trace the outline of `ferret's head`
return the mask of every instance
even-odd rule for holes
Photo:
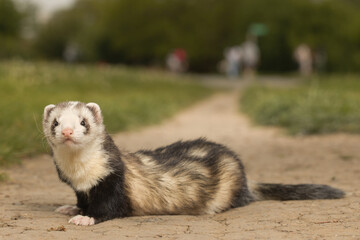
[[[95,103],[69,102],[63,102],[56,105],[51,104],[45,107],[43,118],[43,131],[51,147],[65,146],[74,149],[78,149],[84,147],[89,143],[97,139],[101,138],[104,132],[103,119],[99,105]]]

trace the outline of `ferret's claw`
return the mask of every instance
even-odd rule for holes
[[[95,219],[91,217],[79,215],[78,215],[74,217],[69,220],[69,223],[76,224],[74,225],[87,226],[94,225],[95,223]]]

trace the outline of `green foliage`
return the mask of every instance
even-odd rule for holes
[[[15,7],[14,3],[10,0],[0,0],[0,35],[15,36],[18,34],[20,27],[21,15],[17,10]]]
[[[5,59],[15,57],[20,57],[25,58],[34,56],[35,51],[32,48],[31,43],[32,42],[25,38],[28,38],[35,33],[35,7],[29,2],[23,2],[20,9],[20,3],[13,0],[0,0],[0,59]]]
[[[47,145],[42,133],[42,115],[44,107],[49,104],[72,100],[77,100],[85,102],[97,102],[102,108],[104,116],[104,121],[108,131],[112,133],[133,128],[144,125],[156,123],[170,116],[180,109],[189,105],[195,101],[209,95],[211,91],[189,81],[185,78],[181,78],[156,71],[102,66],[75,66],[59,64],[15,62],[1,62],[0,67],[0,124],[1,133],[0,140],[0,165],[17,161],[22,157],[46,151]]]
[[[222,59],[224,48],[240,43],[244,40],[250,25],[254,23],[264,23],[269,30],[267,35],[260,37],[259,42],[262,53],[261,69],[267,71],[275,71],[294,70],[296,66],[293,60],[293,50],[299,43],[308,43],[313,49],[320,48],[326,50],[328,57],[328,70],[339,71],[357,71],[360,67],[360,23],[359,4],[355,1],[325,0],[321,1],[303,0],[195,0],[144,0],[140,1],[126,0],[109,0],[105,1],[91,0],[78,0],[72,9],[60,12],[40,31],[37,48],[44,56],[61,59],[66,45],[75,42],[79,46],[81,54],[81,61],[96,61],[119,62],[131,64],[158,64],[163,63],[166,56],[173,48],[182,47],[188,51],[191,70],[200,71],[214,71],[218,62]]]
[[[16,52],[17,44],[19,41],[18,37],[21,26],[21,19],[22,17],[19,11],[15,7],[14,3],[10,0],[0,0],[0,54],[0,58],[9,56]]]
[[[309,82],[301,86],[292,88],[274,88],[258,86],[251,87],[245,91],[241,99],[242,110],[246,113],[257,123],[265,125],[281,126],[286,128],[291,134],[317,134],[339,132],[360,133],[360,98],[359,94],[360,88],[360,84],[359,77],[352,76],[346,77],[336,76],[327,78],[314,78]]]

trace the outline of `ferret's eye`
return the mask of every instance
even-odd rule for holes
[[[59,124],[56,119],[55,119],[53,123],[54,128],[55,127],[59,125]]]
[[[82,120],[80,124],[83,126],[85,126],[86,125],[85,120]]]

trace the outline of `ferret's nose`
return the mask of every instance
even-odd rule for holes
[[[69,128],[66,128],[62,130],[62,135],[66,137],[70,137],[73,133],[73,129]]]

